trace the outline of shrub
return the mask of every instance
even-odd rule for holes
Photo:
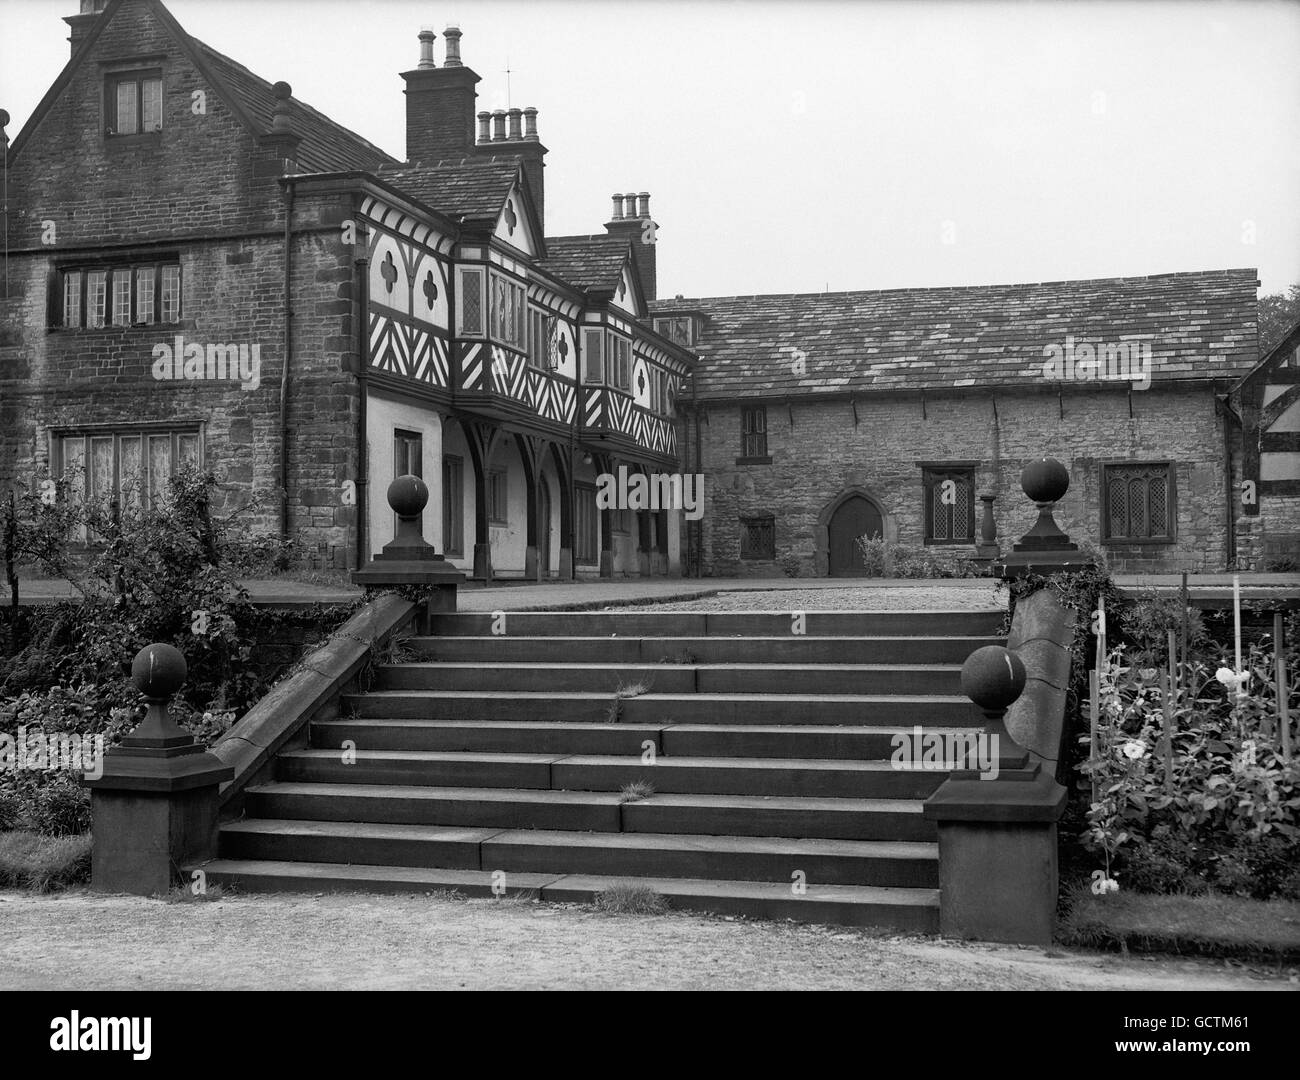
[[[979,576],[984,572],[969,555],[956,554],[949,558],[941,558],[934,549],[887,542],[878,534],[871,537],[859,537],[857,542],[868,576],[908,579],[961,578]]]
[[[793,552],[787,552],[779,558],[778,563],[782,571],[787,577],[794,578],[800,576],[801,566],[801,560]]]

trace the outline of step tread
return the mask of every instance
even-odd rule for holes
[[[744,701],[861,703],[878,704],[901,703],[970,704],[969,698],[959,694],[947,695],[883,694],[861,695],[842,694],[704,693],[658,693],[648,692],[626,700],[651,699],[657,701],[689,700],[698,702],[744,700]],[[520,691],[416,689],[373,690],[363,694],[346,694],[351,698],[428,699],[526,701],[576,700],[608,702],[613,699],[613,691],[548,690],[536,691]]]
[[[872,841],[823,838],[794,838],[672,833],[596,833],[561,830],[523,830],[503,830],[487,841],[489,847],[493,844],[525,844],[540,847],[567,847],[669,850],[689,850],[716,854],[735,853],[793,855],[835,855],[865,858],[899,858],[937,861],[938,843],[907,841]]]
[[[619,792],[592,792],[538,789],[411,786],[406,785],[346,784],[288,781],[275,781],[247,789],[249,794],[276,796],[326,796],[332,799],[361,798],[415,799],[437,801],[472,798],[505,802],[512,801],[591,805],[612,805],[622,801]],[[654,804],[671,807],[693,807],[701,809],[759,809],[922,814],[923,799],[869,799],[855,798],[673,793],[656,793],[638,801],[638,805]]]
[[[683,636],[669,636],[653,635],[630,638],[638,641],[672,643],[695,641],[740,640],[759,642],[780,642],[803,641],[833,643],[857,641],[870,642],[891,641],[984,641],[998,638],[997,634],[942,634],[830,635],[751,635],[729,634],[705,635],[691,634]],[[514,641],[544,642],[556,648],[565,642],[590,643],[612,640],[610,635],[577,635],[573,636],[511,634],[507,635],[449,635],[415,636],[406,640],[412,646],[432,647],[442,643],[476,642],[509,640]]]
[[[629,733],[639,731],[648,732],[768,734],[863,735],[911,734],[918,725],[924,732],[979,733],[983,728],[973,725],[939,723],[915,725],[709,724],[668,722],[658,723],[610,723],[595,721],[552,721],[449,719],[415,717],[391,718],[358,717],[312,721],[313,727],[325,729],[342,726],[371,728],[394,727],[420,729],[459,730],[463,729],[484,731],[517,729],[527,733],[553,731]]]
[[[355,753],[358,761],[469,762],[488,764],[557,764],[591,766],[627,765],[650,769],[667,768],[716,769],[735,768],[773,770],[811,769],[850,772],[941,772],[946,770],[921,767],[899,767],[889,761],[858,759],[728,757],[659,756],[655,765],[645,764],[640,756],[622,755],[496,753],[479,752],[357,749]],[[297,749],[281,752],[280,758],[338,761],[341,753],[336,749]]]
[[[791,856],[841,856],[863,858],[887,858],[937,861],[938,843],[911,841],[872,841],[823,838],[758,837],[754,836],[634,832],[601,833],[573,830],[512,829],[266,818],[257,818],[228,823],[221,827],[223,833],[251,835],[326,836],[361,839],[396,839],[487,844],[527,845],[537,847],[677,851],[685,850],[714,854],[734,853]]]
[[[209,876],[224,875],[252,878],[280,877],[311,881],[347,880],[362,883],[393,882],[433,888],[464,886],[484,887],[493,884],[493,872],[351,864],[219,859],[202,865]],[[792,897],[789,882],[759,882],[704,879],[550,874],[511,872],[507,879],[510,889],[538,889],[574,892],[600,892],[612,885],[633,881],[666,896],[787,901]],[[810,881],[800,901],[856,904],[866,906],[902,906],[938,909],[938,889],[844,885],[820,885]]]
[[[579,791],[543,789],[469,787],[376,784],[322,783],[299,781],[274,781],[247,789],[248,794],[268,796],[324,796],[334,800],[353,798],[440,801],[457,801],[470,799],[499,802],[541,802],[564,805],[605,806],[618,805],[622,800],[619,792]]]
[[[814,671],[820,673],[831,671],[891,672],[960,671],[963,665],[955,663],[829,663],[734,662],[730,661],[683,663],[611,662],[601,661],[587,662],[563,660],[545,661],[508,661],[493,662],[493,670],[569,670],[587,672],[611,671],[657,673],[698,668],[714,668],[745,671],[764,670]],[[424,670],[460,670],[483,671],[483,662],[447,661],[434,659],[375,665],[377,670],[419,669]]]

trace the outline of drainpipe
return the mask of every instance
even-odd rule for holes
[[[701,441],[700,418],[696,367],[693,364],[691,374],[692,402],[694,418],[694,460],[695,470],[702,475]],[[692,548],[694,554],[693,565],[694,577],[702,577],[702,525],[699,519],[688,524],[688,530],[694,533],[694,541]]]
[[[356,485],[356,539],[355,570],[364,568],[367,557],[368,457],[368,231],[362,220],[359,195],[354,206],[353,219],[357,225],[357,237],[361,253],[354,261],[356,340],[358,371],[359,409],[357,443],[358,460]]]
[[[1233,569],[1236,557],[1234,506],[1234,488],[1232,474],[1231,435],[1229,419],[1235,419],[1240,427],[1241,420],[1229,403],[1230,394],[1215,395],[1223,416],[1223,443],[1225,479],[1225,531],[1227,558],[1227,569]],[[1243,444],[1243,460],[1245,449]]]
[[[283,307],[284,316],[283,331],[283,357],[280,387],[279,413],[280,431],[280,540],[287,541],[289,537],[288,481],[288,444],[289,440],[287,400],[292,339],[291,274],[292,217],[295,191],[294,182],[292,178],[286,181],[285,203],[284,256]]]

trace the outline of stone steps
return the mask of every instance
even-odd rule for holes
[[[894,760],[899,738],[921,728],[949,735],[983,730],[984,718],[959,691],[960,664],[974,649],[997,642],[1002,612],[636,612],[474,613],[438,616],[431,635],[410,640],[415,662],[376,665],[362,689],[342,695],[338,715],[311,723],[303,742],[279,752],[272,780],[246,790],[243,819],[221,826],[218,859],[205,866],[209,879],[251,890],[438,892],[582,902],[629,881],[657,891],[672,906],[735,914],[934,932],[938,927],[938,834],[922,803],[949,775],[941,763],[925,768]]]

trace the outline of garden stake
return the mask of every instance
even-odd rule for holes
[[[1171,629],[1167,630],[1168,647],[1168,670],[1165,676],[1162,696],[1164,731],[1165,787],[1166,794],[1173,794],[1173,761],[1172,748],[1173,726],[1173,696],[1176,692],[1177,683],[1175,673],[1176,654],[1175,649],[1175,631]]]
[[[1188,637],[1189,631],[1189,599],[1187,583],[1188,573],[1183,570],[1182,575],[1180,596],[1182,607],[1182,618],[1180,650],[1180,677],[1187,663]]]
[[[1291,757],[1291,746],[1289,720],[1287,678],[1283,636],[1283,616],[1281,612],[1274,612],[1275,677],[1281,749],[1284,760],[1289,761]]]
[[[1241,702],[1244,695],[1244,686],[1241,679],[1242,669],[1241,644],[1240,599],[1240,579],[1239,574],[1234,573],[1233,581],[1234,638],[1235,644],[1235,663],[1234,672],[1237,676],[1236,693],[1233,709],[1234,720],[1236,724],[1238,737],[1242,737],[1241,712]]]
[[[1095,766],[1098,756],[1099,702],[1100,683],[1098,670],[1094,669],[1090,674],[1090,700],[1089,705],[1090,727],[1090,763]],[[1091,803],[1097,803],[1097,781],[1095,769],[1090,772],[1091,794]]]

